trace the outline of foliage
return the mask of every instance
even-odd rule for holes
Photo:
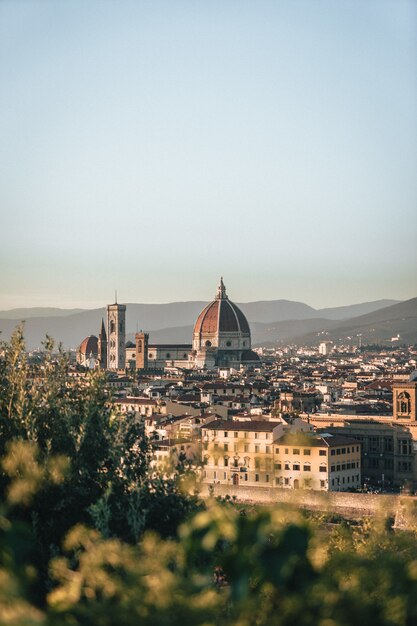
[[[396,534],[383,520],[365,521],[360,525],[341,524],[326,533],[316,520],[310,520],[293,509],[280,508],[242,511],[230,503],[209,502],[206,508],[180,526],[178,540],[163,539],[153,532],[146,532],[135,546],[113,537],[106,538],[96,530],[79,525],[70,530],[63,544],[63,554],[50,560],[50,575],[55,584],[48,594],[45,607],[38,608],[30,598],[30,582],[37,576],[36,567],[28,562],[32,539],[24,525],[10,521],[8,514],[14,505],[14,501],[3,506],[0,527],[0,623],[13,625],[34,624],[55,626],[92,624],[130,626],[137,624],[148,626],[317,626],[352,626],[362,622],[383,626],[408,626],[417,622],[417,609],[414,599],[417,588],[417,547],[415,529]],[[27,468],[14,476],[13,482],[29,481],[24,489],[13,486],[12,493],[25,493],[25,502],[29,503],[39,486],[32,482],[27,469],[37,464],[32,446],[21,450]],[[40,481],[48,479],[48,468],[36,467]],[[17,467],[8,456],[4,464],[9,467]]]
[[[166,480],[150,470],[151,451],[142,421],[115,414],[106,391],[105,376],[102,372],[91,372],[74,378],[68,375],[69,364],[60,347],[56,350],[53,341],[47,336],[45,343],[44,358],[30,364],[24,349],[23,327],[18,327],[9,344],[2,343],[0,362],[0,457],[8,453],[14,441],[27,442],[36,447],[36,459],[31,478],[34,489],[29,508],[23,497],[13,506],[13,518],[27,523],[36,538],[37,559],[40,567],[38,595],[41,600],[50,584],[48,574],[49,560],[59,553],[64,539],[70,529],[78,524],[94,526],[106,537],[117,537],[124,541],[135,543],[146,528],[155,527],[165,536],[175,534],[176,527],[197,503],[195,497],[188,496],[180,487],[177,473]],[[0,473],[0,497],[3,501],[10,492],[12,476],[4,465],[4,471]],[[45,469],[47,476],[65,468],[61,481],[41,480],[37,467]]]
[[[328,527],[324,516],[304,514],[295,507],[241,508],[230,499],[208,501],[203,509],[194,497],[183,497],[182,486],[191,491],[187,474],[179,481],[156,475],[149,469],[147,444],[138,424],[121,420],[110,411],[99,376],[93,374],[82,387],[68,382],[63,358],[49,355],[39,371],[30,370],[21,350],[21,335],[16,335],[0,361],[0,374],[3,393],[0,400],[0,424],[2,440],[0,526],[0,624],[10,626],[114,626],[335,626],[353,626],[361,623],[382,626],[411,626],[417,623],[417,527],[414,501],[409,498],[403,512],[408,521],[407,531],[394,532],[386,520],[377,518],[353,525],[344,522]]]

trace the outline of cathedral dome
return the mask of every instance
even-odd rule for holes
[[[221,278],[215,299],[204,308],[198,317],[194,327],[193,340],[193,348],[197,351],[203,349],[215,348],[225,350],[233,350],[250,349],[250,330],[249,325],[245,316],[239,308],[232,302],[231,302],[226,294],[226,289]]]
[[[78,349],[79,353],[88,357],[89,357],[90,355],[97,359],[98,351],[98,340],[96,336],[90,335],[83,340]]]

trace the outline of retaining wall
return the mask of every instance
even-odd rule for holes
[[[352,519],[380,515],[396,517],[400,508],[407,503],[417,503],[417,498],[410,496],[405,496],[382,494],[370,494],[339,492],[322,492],[306,490],[291,490],[268,487],[252,487],[221,485],[214,485],[202,484],[201,495],[207,497],[212,492],[214,496],[225,496],[236,497],[237,501],[255,504],[271,505],[275,503],[282,503],[291,504],[312,510],[338,514],[344,517]]]

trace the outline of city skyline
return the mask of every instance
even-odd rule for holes
[[[4,91],[0,103],[0,199],[2,226],[0,310],[24,307],[96,308],[110,302],[117,287],[120,302],[210,301],[221,274],[235,302],[282,299],[300,301],[319,308],[390,298],[402,301],[416,296],[417,118],[417,6],[412,2],[266,2],[177,2],[100,3],[4,2],[0,4],[0,76]]]

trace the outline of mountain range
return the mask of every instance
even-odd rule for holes
[[[417,297],[407,301],[383,300],[333,308],[315,309],[304,303],[285,300],[261,301],[238,304],[247,317],[251,327],[253,345],[267,345],[290,342],[312,345],[324,339],[336,341],[358,341],[358,335],[362,335],[362,343],[384,342],[399,334],[401,342],[417,343]],[[89,334],[98,334],[101,322],[106,312],[104,308],[88,310],[70,309],[17,309],[0,312],[0,330],[2,338],[7,340],[20,320],[25,320],[25,337],[29,350],[40,347],[46,333],[63,343],[65,348],[74,348]],[[203,300],[162,304],[147,304],[133,303],[127,304],[126,321],[127,339],[133,339],[135,332],[140,329],[150,331],[150,343],[191,343],[193,326],[198,315],[206,304]]]

